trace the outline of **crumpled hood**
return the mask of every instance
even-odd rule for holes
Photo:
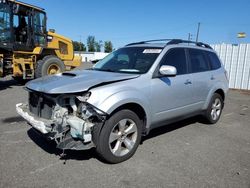
[[[26,85],[27,88],[32,90],[50,94],[71,93],[81,92],[86,91],[93,87],[95,87],[99,85],[111,84],[111,83],[139,77],[139,75],[137,74],[132,74],[116,73],[100,71],[90,70],[80,70],[76,71],[66,72],[65,73],[39,78],[29,82]]]

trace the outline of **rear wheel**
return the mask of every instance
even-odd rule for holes
[[[142,123],[141,121],[135,113],[129,110],[121,110],[116,113],[107,120],[101,132],[99,137],[99,141],[97,145],[97,153],[106,161],[110,163],[118,163],[126,160],[133,156],[139,144],[141,139]]]
[[[222,112],[223,106],[223,101],[222,97],[218,93],[214,93],[213,97],[212,97],[209,105],[205,113],[205,118],[209,124],[215,124],[220,118]]]
[[[37,64],[35,72],[35,76],[36,78],[48,75],[51,75],[63,72],[64,70],[65,72],[65,66],[63,62],[58,57],[50,55],[45,57],[41,60],[37,61]]]

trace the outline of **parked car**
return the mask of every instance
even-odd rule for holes
[[[163,43],[158,43],[158,40],[140,42],[129,44],[113,52],[90,69],[62,73],[37,79],[27,83],[26,88],[29,94],[28,104],[16,104],[17,112],[31,124],[33,128],[48,138],[55,141],[60,149],[84,150],[95,147],[98,154],[109,163],[118,163],[128,159],[134,154],[143,136],[147,135],[153,129],[186,118],[200,114],[204,116],[208,123],[215,124],[219,119],[223,109],[225,97],[228,90],[228,81],[225,69],[213,49],[207,44],[174,39]]]

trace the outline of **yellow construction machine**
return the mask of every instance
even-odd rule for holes
[[[72,40],[69,39],[56,33],[52,30],[47,31],[46,23],[47,19],[45,10],[41,8],[25,3],[13,0],[0,0],[0,78],[11,74],[15,79],[22,80],[31,79],[47,75],[59,73],[71,69],[80,65],[81,63],[81,57],[74,55],[73,45]]]

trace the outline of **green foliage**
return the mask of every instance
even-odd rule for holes
[[[73,42],[74,51],[84,51],[85,52],[86,51],[86,47],[82,42],[74,41]]]
[[[96,48],[95,44],[96,45],[95,37],[93,36],[88,36],[87,41],[88,52],[95,52],[96,51],[95,46]]]
[[[104,51],[105,53],[109,53],[113,51],[113,45],[111,41],[105,41],[104,46]]]
[[[96,41],[95,36],[91,36],[91,35],[87,37],[87,50],[86,47],[83,43],[75,41],[73,41],[74,51],[84,51],[88,50],[88,52],[101,52],[103,47],[104,47],[104,52],[109,53],[113,51],[113,45],[111,41],[105,41],[104,44],[102,40]]]
[[[100,40],[99,42],[95,42],[95,48],[96,52],[101,52],[101,49],[103,45],[103,42]]]

